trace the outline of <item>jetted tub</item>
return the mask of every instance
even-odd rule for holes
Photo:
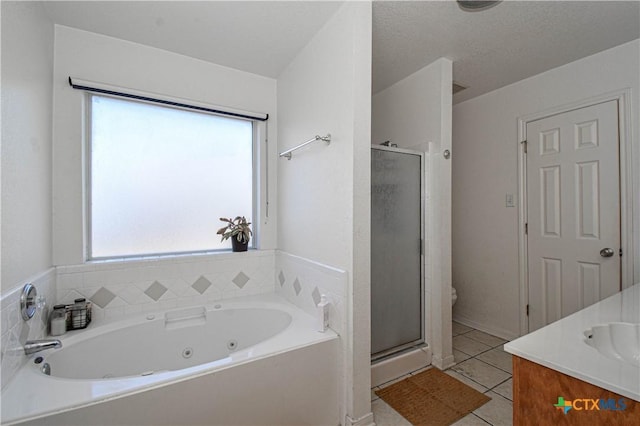
[[[30,355],[28,361],[2,392],[2,425],[19,423],[55,425],[160,424],[339,424],[338,396],[339,370],[338,337],[333,331],[316,332],[312,317],[278,296],[271,294],[217,302],[211,305],[144,314],[121,321],[94,326],[62,336],[63,347]],[[45,363],[51,375],[43,373]]]

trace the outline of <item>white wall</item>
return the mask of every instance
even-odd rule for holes
[[[294,153],[291,161],[281,158],[278,163],[278,248],[291,254],[345,270],[349,274],[347,334],[342,340],[346,347],[345,367],[346,379],[345,424],[371,421],[370,407],[369,250],[370,156],[371,6],[369,2],[346,2],[283,72],[278,80],[278,147],[281,151],[299,144],[318,134],[332,133],[331,145],[319,141]]]
[[[83,135],[84,96],[82,91],[71,89],[67,80],[69,76],[107,84],[243,110],[270,114],[268,128],[270,140],[275,140],[277,119],[276,108],[276,80],[236,70],[151,47],[93,33],[56,25],[55,56],[55,65],[53,77],[54,97],[53,134],[54,157],[53,174],[53,230],[54,264],[59,265],[81,264],[84,260],[83,169],[84,160]],[[269,249],[275,248],[276,221],[262,218],[261,248]],[[270,172],[270,217],[275,218],[277,214],[276,208],[275,147],[269,150]]]
[[[518,256],[518,208],[505,208],[505,193],[518,195],[518,118],[555,107],[626,88],[632,88],[631,111],[631,142],[633,146],[632,162],[635,168],[633,177],[634,209],[634,282],[640,281],[640,190],[639,108],[640,76],[639,56],[640,42],[636,40],[546,72],[454,106],[453,151],[453,284],[457,289],[459,298],[454,310],[454,318],[475,327],[509,339],[520,335],[520,307]]]
[[[441,143],[442,128],[441,118],[443,114],[441,103],[442,67],[448,60],[440,59],[398,82],[386,89],[375,94],[372,99],[372,145],[377,145],[388,140],[396,144],[401,148],[427,152],[429,142]]]
[[[39,3],[3,1],[1,5],[2,9],[2,106],[1,186],[2,198],[1,232],[2,238],[1,257],[2,261],[1,284],[2,294],[23,283],[27,279],[48,269],[52,263],[51,232],[51,121],[53,50],[54,27],[47,19]]]
[[[376,145],[388,140],[402,148],[426,152],[426,182],[425,273],[426,339],[432,351],[433,364],[441,368],[449,366],[453,361],[452,353],[450,296],[451,278],[451,161],[443,158],[442,153],[445,149],[451,150],[452,85],[452,61],[442,58],[373,96],[372,107],[372,144]]]

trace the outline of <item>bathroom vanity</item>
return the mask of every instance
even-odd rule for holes
[[[564,424],[568,425],[640,425],[640,283],[625,290],[545,327],[506,344],[504,349],[513,355],[513,393],[514,425]]]

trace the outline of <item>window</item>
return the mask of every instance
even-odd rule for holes
[[[243,215],[250,221],[254,211],[254,133],[252,121],[232,118],[104,96],[90,95],[89,182],[89,243],[88,252],[91,259],[174,253],[198,252],[227,248],[230,241],[221,243],[216,231],[222,226],[219,217]]]

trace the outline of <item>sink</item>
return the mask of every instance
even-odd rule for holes
[[[640,367],[640,324],[617,322],[613,322],[607,324],[597,325],[585,331],[584,334],[586,338],[585,343],[594,348],[607,357]]]

